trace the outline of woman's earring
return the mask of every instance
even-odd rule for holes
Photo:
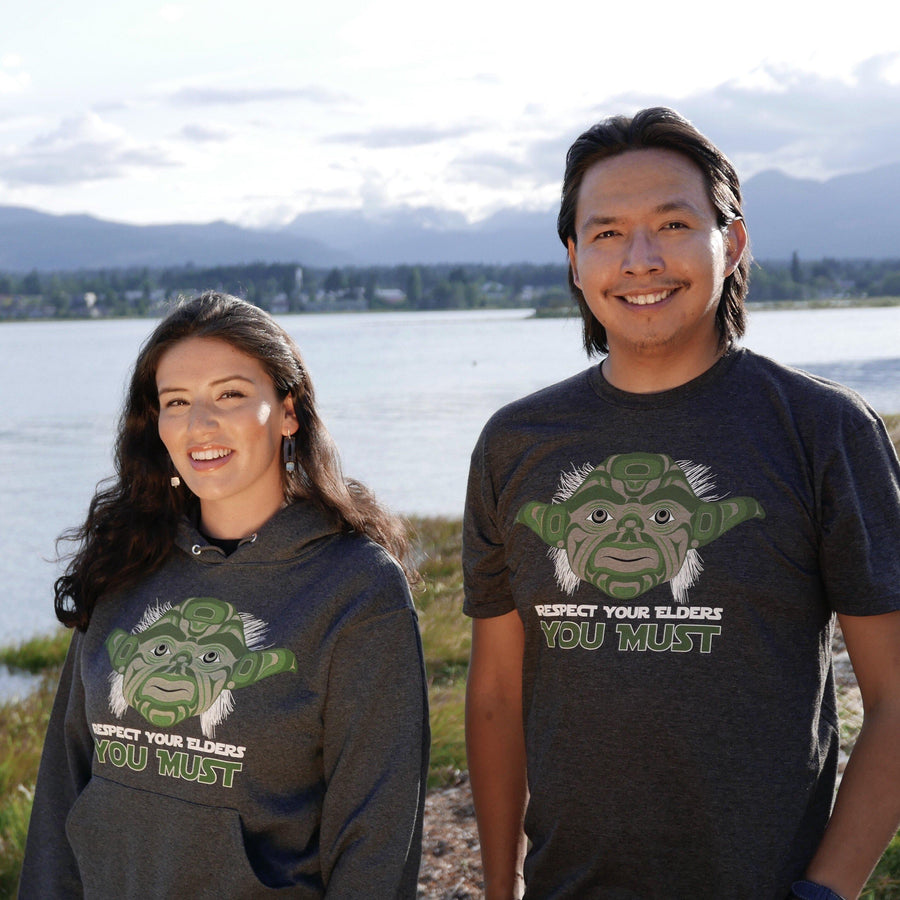
[[[170,479],[170,485],[174,488],[180,487],[181,482],[181,478],[177,475],[173,475]]]
[[[285,435],[283,438],[283,458],[285,471],[289,474],[294,473],[296,467],[295,458],[295,454],[296,448],[294,435]]]

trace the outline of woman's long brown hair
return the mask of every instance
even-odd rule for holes
[[[179,520],[197,511],[200,502],[184,485],[174,490],[169,482],[174,470],[158,432],[157,366],[163,354],[175,344],[190,337],[216,338],[258,360],[271,378],[280,399],[291,395],[300,427],[295,435],[297,464],[294,474],[283,473],[284,496],[289,502],[305,497],[333,516],[343,531],[364,534],[385,548],[406,566],[409,546],[403,521],[379,505],[370,491],[360,483],[343,477],[335,447],[317,412],[312,384],[296,343],[265,311],[237,298],[212,291],[179,303],[144,343],[136,362],[120,420],[115,448],[115,475],[98,487],[83,525],[65,532],[60,539],[79,543],[63,575],[55,583],[55,612],[65,626],[86,629],[96,603],[105,596],[128,587],[158,568],[172,551]],[[412,582],[417,574],[407,566],[407,576]]]

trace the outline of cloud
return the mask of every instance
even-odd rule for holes
[[[30,85],[30,76],[25,72],[19,71],[11,72],[0,69],[0,95],[21,93]]]
[[[70,185],[118,177],[135,168],[157,168],[173,166],[174,162],[159,148],[149,145],[141,145],[134,141],[122,130],[103,122],[95,113],[88,113],[80,117],[63,120],[55,131],[40,135],[24,146],[9,148],[0,154],[0,178],[11,186],[33,185],[50,186]]]
[[[339,143],[354,144],[367,149],[393,149],[413,147],[437,143],[449,139],[467,136],[472,133],[473,128],[461,125],[454,127],[442,127],[422,126],[375,128],[364,131],[344,133],[333,135],[325,140],[329,143]]]
[[[621,113],[629,115],[646,106],[671,106],[687,117],[732,159],[744,180],[763,169],[779,169],[792,176],[823,179],[850,172],[866,170],[900,161],[900,52],[869,58],[858,65],[849,78],[828,77],[782,65],[763,65],[737,79],[681,97],[634,92],[619,94],[586,108],[583,120],[575,123],[568,133],[552,134],[560,123],[551,113],[532,108],[538,135],[528,143],[524,159],[539,183],[559,184],[563,175],[566,151],[578,134],[605,117]]]
[[[184,87],[170,95],[170,99],[174,104],[188,106],[237,105],[274,101],[299,100],[325,105],[347,102],[351,99],[348,95],[312,85],[299,88],[227,88],[205,87]]]
[[[500,184],[525,177],[533,180],[536,173],[534,167],[527,162],[511,154],[504,154],[493,152],[484,152],[457,157],[452,164],[451,168],[455,177],[466,182],[482,185],[489,188],[495,188]]]
[[[200,143],[221,142],[230,139],[232,135],[230,131],[224,128],[217,128],[194,123],[185,125],[179,132],[179,136],[191,142]]]

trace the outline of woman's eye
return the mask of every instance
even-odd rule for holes
[[[229,390],[224,392],[221,396],[222,399],[242,398],[244,395],[240,390]]]
[[[667,508],[662,508],[653,515],[653,521],[660,525],[666,524],[672,520],[673,516],[671,512]]]
[[[187,405],[187,401],[182,398],[173,398],[165,403],[165,408],[173,408],[181,406]]]
[[[591,513],[589,518],[595,523],[600,524],[604,523],[610,519],[609,513],[604,509],[600,508],[595,510]]]

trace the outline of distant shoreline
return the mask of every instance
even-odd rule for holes
[[[875,297],[871,298],[835,298],[757,301],[748,301],[745,305],[748,312],[759,311],[769,311],[836,308],[834,309],[900,306],[900,297]],[[534,310],[532,317],[540,319],[547,318],[578,318],[579,314],[577,307],[542,307]]]
[[[433,310],[402,308],[354,309],[277,312],[272,313],[277,317],[284,315],[301,316],[329,316],[339,314],[371,313],[389,315],[396,313],[466,312],[496,310],[501,311],[519,310],[532,313],[527,318],[541,319],[560,318],[579,318],[579,312],[577,306],[553,307],[512,307],[499,305],[479,307],[475,309],[451,309]],[[748,301],[746,307],[748,312],[815,309],[878,308],[900,306],[900,297],[887,296],[867,298],[831,298],[784,300]],[[129,315],[90,316],[43,316],[16,318],[0,318],[0,323],[133,320],[137,319],[156,320],[160,315]]]

